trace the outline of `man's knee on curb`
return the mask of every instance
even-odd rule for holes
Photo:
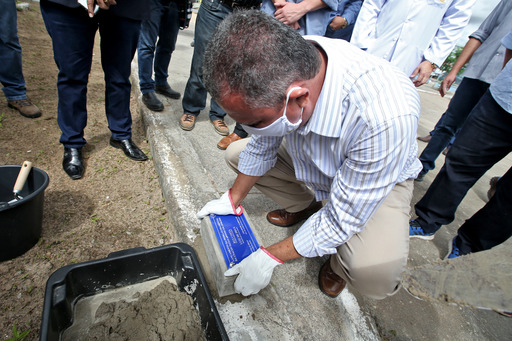
[[[401,275],[405,267],[403,259],[389,260],[386,262],[377,262],[370,265],[363,259],[360,263],[356,258],[358,257],[353,257],[353,259],[348,261],[343,261],[344,265],[340,264],[336,264],[337,260],[331,261],[331,266],[335,272],[361,294],[374,299],[382,299],[394,295],[401,287]]]

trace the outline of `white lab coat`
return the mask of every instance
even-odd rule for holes
[[[374,55],[382,57],[398,67],[408,75],[412,74],[418,65],[425,59],[440,66],[449,54],[462,33],[463,29],[469,21],[471,14],[471,8],[477,0],[365,0],[356,22],[351,40],[352,43]]]

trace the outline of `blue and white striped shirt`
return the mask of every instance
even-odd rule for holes
[[[294,246],[302,256],[312,257],[336,253],[336,247],[346,242],[355,234],[361,231],[396,183],[415,177],[421,169],[421,164],[417,158],[416,134],[420,110],[419,97],[412,83],[407,76],[386,61],[366,53],[342,40],[308,36],[308,40],[315,41],[326,52],[328,60],[325,80],[312,116],[304,126],[286,136],[286,146],[294,165],[296,177],[313,189],[317,200],[328,199],[327,205],[308,219],[293,237]],[[275,164],[277,150],[282,141],[282,137],[253,136],[247,146],[240,155],[239,170],[246,175],[262,176]]]

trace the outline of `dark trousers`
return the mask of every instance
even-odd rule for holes
[[[453,221],[457,208],[467,192],[483,174],[499,161],[509,154],[512,149],[512,115],[504,110],[493,98],[489,90],[487,90],[468,118],[458,135],[451,149],[446,158],[445,164],[421,200],[416,204],[415,209],[419,223],[424,230],[429,233],[434,233],[443,225],[449,224]]]
[[[485,206],[476,213],[459,228],[458,232],[461,242],[459,246],[463,254],[487,250],[506,241],[512,234],[512,168],[510,168],[505,175],[500,178],[494,195]]]
[[[156,86],[163,86],[167,85],[168,69],[172,54],[175,49],[176,42],[179,30],[179,10],[176,2],[171,2],[163,0],[150,0],[150,17],[142,22],[138,47],[138,58],[140,89],[143,94],[154,91]],[[154,70],[155,80],[151,78]]]
[[[86,99],[88,78],[91,68],[95,35],[98,28],[100,33],[101,64],[105,75],[105,107],[109,128],[112,133],[113,138],[118,140],[131,138],[131,127],[132,123],[131,114],[129,109],[131,85],[129,79],[131,71],[131,64],[138,42],[141,21],[114,16],[107,11],[100,10],[93,18],[89,18],[87,12],[84,8],[70,8],[57,4],[41,1],[41,12],[48,32],[52,39],[55,61],[59,70],[57,86],[59,99],[58,108],[58,123],[62,133],[60,141],[65,147],[74,148],[81,148],[86,142],[84,135],[84,129],[87,123]]]
[[[450,102],[446,112],[443,115],[441,119],[436,126],[431,139],[421,154],[419,158],[422,163],[424,173],[435,168],[435,161],[450,141],[457,133],[463,125],[469,115],[480,99],[485,93],[489,86],[489,84],[482,81],[465,77],[462,81]]]

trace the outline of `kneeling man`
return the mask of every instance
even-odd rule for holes
[[[268,284],[275,266],[294,258],[332,255],[320,270],[319,287],[328,296],[336,297],[348,283],[363,294],[378,299],[394,294],[400,288],[400,276],[406,264],[408,253],[408,224],[414,179],[421,169],[421,164],[417,158],[416,134],[420,109],[419,99],[413,84],[407,76],[387,62],[364,52],[344,41],[316,36],[302,37],[292,29],[260,11],[236,11],[222,22],[211,40],[204,59],[204,82],[213,99],[253,137],[230,144],[226,156],[228,163],[238,174],[232,188],[219,199],[207,203],[197,215],[202,218],[209,214],[236,214],[241,212],[239,205],[253,186],[281,205],[283,209],[268,213],[267,219],[277,226],[288,226],[307,219],[294,235],[267,248],[260,249],[226,272],[227,276],[238,274],[234,289],[245,296],[257,293]]]

